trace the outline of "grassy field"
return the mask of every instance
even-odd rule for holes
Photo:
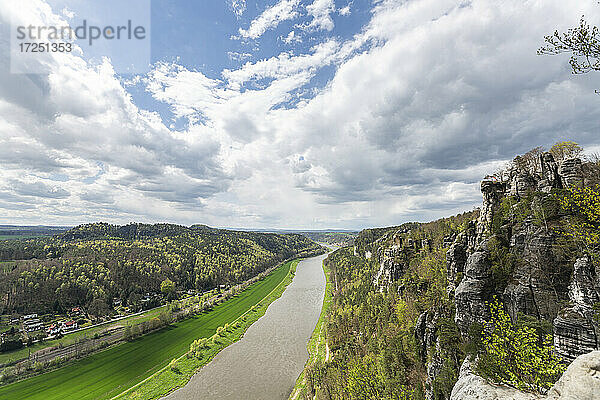
[[[250,309],[280,284],[288,274],[292,262],[288,262],[274,271],[263,280],[255,283],[237,296],[216,306],[213,310],[191,318],[131,342],[118,345],[54,371],[0,388],[0,399],[18,399],[41,400],[63,399],[65,400],[110,399],[147,378],[164,367],[174,358],[180,357],[187,352],[192,341],[202,337],[211,337],[217,328],[235,320]]]
[[[157,317],[162,312],[165,310],[166,306],[164,306],[139,315],[129,317],[121,320],[76,332],[65,335],[64,338],[45,341],[40,343],[36,343],[31,346],[10,352],[0,354],[0,364],[22,359],[28,356],[29,352],[34,353],[45,348],[61,345],[66,346],[74,343],[81,339],[92,337],[95,333],[99,333],[113,327],[126,325],[132,323],[137,323]]]
[[[204,348],[199,349],[194,353],[189,352],[174,361],[176,368],[168,366],[159,371],[139,385],[130,389],[118,396],[115,400],[153,400],[161,398],[176,389],[185,385],[197,371],[207,364],[224,348],[242,338],[247,329],[264,314],[271,303],[282,295],[286,288],[293,279],[299,259],[292,262],[287,276],[266,296],[256,305],[229,324],[228,328],[219,335],[213,335]]]
[[[325,319],[332,300],[332,287],[329,274],[329,270],[323,263],[323,268],[326,279],[326,286],[324,299],[319,319],[307,346],[307,349],[309,353],[309,358],[307,361],[306,366],[313,365],[316,361],[325,362],[328,356],[327,351],[325,325]],[[305,375],[306,367],[305,368],[298,378],[294,388],[291,393],[289,399],[292,400],[304,398],[302,395],[306,393],[306,386]]]

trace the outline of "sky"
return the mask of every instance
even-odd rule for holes
[[[576,26],[582,15],[598,25],[600,9],[595,0],[201,0],[153,0],[147,9],[131,7],[118,10],[124,15],[148,12],[150,52],[140,71],[124,72],[120,63],[128,50],[105,57],[95,47],[48,55],[45,74],[11,73],[10,48],[11,22],[28,20],[72,23],[79,18],[93,18],[95,3],[78,0],[0,0],[0,224],[72,225],[100,221],[119,224],[134,222],[166,222],[238,228],[358,229],[434,219],[473,209],[481,203],[480,179],[502,167],[517,154],[563,140],[574,140],[590,151],[600,150],[600,98],[594,91],[600,87],[600,74],[572,75],[567,56],[536,56],[546,34]]]

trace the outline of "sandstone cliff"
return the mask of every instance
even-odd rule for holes
[[[472,373],[470,362],[465,361],[451,399],[493,399],[600,398],[590,394],[589,389],[578,398],[576,386],[585,381],[600,394],[598,383],[600,352],[589,353],[600,348],[598,325],[594,321],[594,306],[600,303],[600,273],[585,255],[580,254],[575,258],[557,228],[570,216],[560,214],[553,202],[555,191],[585,185],[589,183],[585,165],[580,158],[569,158],[557,162],[550,153],[543,153],[534,158],[516,158],[510,166],[496,175],[487,177],[481,183],[483,202],[477,218],[468,223],[461,232],[444,238],[441,247],[446,249],[447,291],[456,309],[449,311],[432,309],[420,314],[415,327],[415,335],[426,370],[425,398],[432,400],[443,399],[432,388],[447,355],[439,342],[438,320],[451,315],[464,339],[473,324],[484,324],[489,318],[489,303],[494,298],[500,299],[513,321],[524,316],[552,325],[555,352],[567,363],[573,362],[559,383],[545,396],[523,393],[511,388],[492,385]],[[375,259],[379,267],[372,282],[378,291],[386,291],[403,276],[413,255],[432,249],[432,238],[414,235],[415,225],[364,231],[355,241],[354,255]],[[583,374],[581,380],[576,379],[577,374]],[[397,290],[402,291],[401,283]]]

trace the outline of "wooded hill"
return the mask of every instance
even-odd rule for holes
[[[120,226],[103,223],[96,223],[78,226],[62,234],[47,238],[0,241],[0,261],[11,261],[0,264],[0,312],[4,314],[36,312],[63,312],[74,306],[81,306],[94,315],[102,315],[111,312],[113,298],[121,299],[124,304],[135,304],[147,293],[159,293],[161,282],[168,279],[174,282],[177,290],[205,290],[222,284],[229,285],[248,279],[286,259],[294,257],[322,253],[324,249],[304,236],[293,234],[288,235],[220,230],[201,225],[189,227],[170,224],[132,224]]]

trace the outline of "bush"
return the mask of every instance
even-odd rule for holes
[[[133,339],[132,335],[131,326],[127,325],[124,328],[124,339],[127,341],[129,341]]]
[[[6,340],[0,344],[0,352],[10,351],[22,348],[23,347],[23,343],[21,339],[17,338],[18,339]]]
[[[173,359],[169,364],[169,369],[175,373],[180,373],[179,367],[177,359]]]
[[[529,326],[515,326],[508,315],[504,310],[502,303],[497,300],[490,304],[492,318],[483,333],[483,340],[484,350],[480,357],[477,367],[479,374],[496,382],[510,385],[522,390],[530,390],[545,393],[559,378],[566,368],[554,354],[551,335],[545,335],[541,341],[535,329]]]

